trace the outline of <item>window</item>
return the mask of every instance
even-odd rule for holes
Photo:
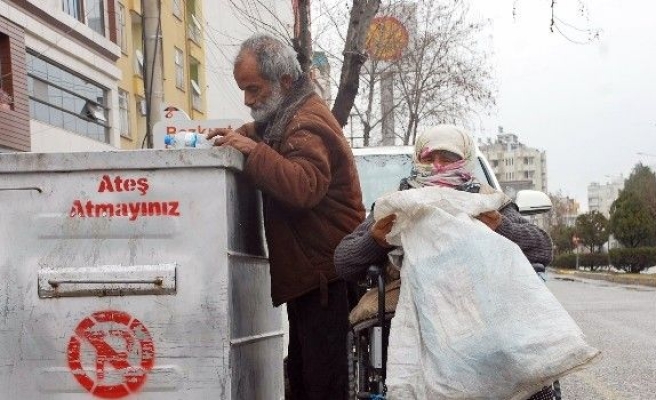
[[[192,106],[195,110],[202,111],[202,104],[201,97],[202,93],[200,85],[199,75],[199,71],[200,63],[196,60],[192,58],[190,60],[190,73],[189,71],[190,78],[191,94]]]
[[[135,99],[137,107],[138,113],[143,117],[147,116],[148,113],[147,104],[144,98],[138,95],[135,95]]]
[[[12,74],[12,70],[10,48],[10,40],[8,36],[0,33],[0,109],[12,109],[13,105]]]
[[[84,14],[83,11],[83,0],[63,0],[63,11],[79,21],[84,22],[82,18]]]
[[[176,17],[181,18],[182,14],[181,0],[173,0],[172,3],[172,12]]]
[[[103,107],[96,103],[88,99],[83,109],[82,115],[88,118],[88,119],[100,122],[107,122],[107,121]]]
[[[175,71],[176,87],[184,90],[184,85],[185,81],[184,74],[184,55],[183,51],[177,48],[174,48],[175,53],[174,58],[175,56]]]
[[[130,138],[131,136],[130,128],[129,107],[129,94],[126,90],[119,89],[118,94],[119,105],[120,123],[120,133],[122,136]]]
[[[105,32],[104,7],[103,0],[86,0],[87,9],[85,10],[87,15],[87,25],[93,30],[101,35],[105,36]]]
[[[128,44],[126,24],[126,10],[124,5],[118,2],[118,9],[117,22],[118,32],[117,36],[119,43],[118,43],[123,53],[127,55],[128,49]]]
[[[143,77],[144,75],[144,58],[143,54],[141,50],[137,49],[136,51],[135,49],[135,72],[138,76]]]
[[[192,14],[191,17],[191,22],[189,25],[189,34],[191,39],[197,43],[200,43],[202,38],[201,35],[201,25],[199,21],[196,16]]]
[[[200,43],[201,39],[201,25],[196,15],[197,14],[196,7],[196,0],[186,0],[186,13],[188,28],[188,37],[197,43]]]
[[[90,27],[94,31],[104,36],[105,36],[105,23],[104,0],[63,0],[62,5],[62,10],[67,14]]]
[[[105,143],[109,143],[109,132],[107,98],[108,90],[100,85],[83,77],[72,71],[60,66],[41,56],[28,52],[26,57],[28,92],[29,98],[30,114],[32,118],[90,138]]]

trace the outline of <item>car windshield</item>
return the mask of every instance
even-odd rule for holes
[[[410,154],[406,153],[400,153],[398,154],[379,154],[355,155],[355,159],[360,179],[361,186],[363,194],[363,203],[366,209],[370,210],[373,203],[382,195],[398,190],[400,180],[410,174],[412,163],[412,158]],[[494,183],[484,171],[481,159],[479,158],[474,172],[478,180],[489,184],[495,187]]]

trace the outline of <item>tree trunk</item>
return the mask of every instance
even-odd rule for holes
[[[363,147],[368,147],[370,144],[371,126],[367,123],[365,123],[363,127]]]
[[[312,63],[312,45],[310,21],[310,0],[297,0],[295,12],[295,24],[293,46],[297,53],[297,58],[300,64],[302,70],[305,74],[309,73]]]
[[[380,0],[354,0],[351,11],[344,52],[344,59],[337,93],[332,111],[333,114],[342,127],[346,125],[359,88],[359,77],[361,68],[367,57],[364,51],[364,47],[368,28],[380,5]]]

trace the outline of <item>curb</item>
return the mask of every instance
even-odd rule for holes
[[[656,276],[652,277],[648,275],[634,274],[623,274],[600,272],[590,272],[549,268],[549,272],[554,273],[552,274],[572,277],[572,276],[585,279],[601,280],[615,283],[645,286],[652,287],[656,287]]]

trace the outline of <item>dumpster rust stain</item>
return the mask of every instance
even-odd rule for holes
[[[75,330],[75,334],[70,338],[67,350],[68,364],[71,371],[75,378],[82,387],[94,396],[102,398],[121,398],[139,391],[146,381],[147,375],[154,365],[155,357],[155,349],[150,333],[140,321],[125,312],[113,310],[105,310],[94,313],[80,322]],[[85,369],[83,361],[94,365]]]

